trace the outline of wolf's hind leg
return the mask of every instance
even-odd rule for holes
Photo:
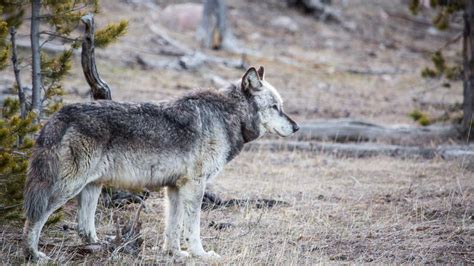
[[[42,252],[38,251],[38,247],[39,239],[42,229],[48,218],[54,211],[49,211],[44,213],[36,220],[31,220],[27,219],[24,227],[23,232],[25,240],[24,247],[24,251],[27,258],[33,261],[43,260],[47,260],[50,258]]]
[[[91,243],[97,243],[99,240],[96,233],[95,222],[95,214],[99,196],[100,196],[102,185],[93,183],[88,183],[82,190],[77,197],[78,205],[77,221],[78,223],[78,233],[84,243],[88,244]]]
[[[182,228],[183,216],[183,206],[179,196],[178,189],[175,187],[170,186],[166,188],[166,196],[167,200],[166,211],[166,225],[164,237],[164,243],[163,250],[170,255],[180,257],[187,257],[190,255],[186,252],[181,250],[180,243],[180,237]]]
[[[40,234],[49,216],[55,211],[66,203],[70,199],[77,195],[83,187],[79,184],[73,187],[68,187],[65,189],[61,184],[57,184],[50,190],[50,194],[46,195],[46,201],[48,203],[45,209],[41,209],[41,212],[37,213],[34,217],[27,217],[25,224],[24,230],[25,246],[25,255],[34,261],[45,259],[50,259],[43,253],[38,251],[38,246]],[[67,193],[62,192],[67,190]]]

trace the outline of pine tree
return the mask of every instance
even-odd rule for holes
[[[464,0],[443,1],[437,0],[430,0],[430,7],[436,10],[437,12],[432,21],[434,27],[435,27],[439,30],[445,30],[449,28],[451,18],[459,12],[464,10],[466,8],[466,4]],[[458,80],[461,78],[462,70],[461,66],[455,65],[451,66],[447,65],[445,58],[443,56],[441,49],[434,52],[431,58],[434,68],[427,67],[423,69],[421,75],[426,78],[440,77],[445,76],[449,80]],[[409,7],[410,11],[414,14],[418,13],[422,7],[420,0],[410,0]]]
[[[25,101],[26,113],[22,116],[20,109],[21,104],[19,99],[6,99],[3,103],[3,107],[0,111],[0,221],[17,219],[21,213],[22,194],[28,161],[34,142],[34,138],[44,121],[52,114],[62,107],[62,97],[65,93],[62,81],[69,73],[72,66],[73,52],[81,46],[81,33],[76,32],[82,16],[90,12],[98,14],[99,10],[98,0],[46,0],[41,2],[41,8],[39,16],[40,22],[50,27],[46,30],[37,33],[47,37],[42,44],[58,39],[69,44],[69,48],[55,56],[42,52],[38,55],[40,59],[40,84],[41,90],[39,91],[40,103],[39,111],[32,113],[33,105],[31,100]],[[7,1],[0,1],[0,27],[0,70],[8,67],[12,46],[7,37],[10,28],[13,32],[24,20],[25,10],[31,6],[30,1]],[[126,33],[128,21],[122,21],[108,25],[97,31],[96,35],[98,47],[104,47],[113,42]],[[15,90],[23,90],[17,84],[13,86]],[[15,58],[16,64],[22,61],[21,58]],[[31,99],[33,95],[27,95],[27,99]],[[17,81],[21,81],[20,77]]]
[[[0,119],[0,148],[0,177],[0,186],[1,184],[0,196],[2,207],[0,210],[3,214],[2,218],[18,218],[17,213],[10,211],[17,211],[22,199],[23,184],[25,180],[28,158],[31,154],[31,149],[34,142],[31,135],[39,130],[39,126],[34,124],[33,121],[36,117],[31,111],[25,119],[20,118],[19,111],[19,100],[9,98],[4,101]],[[22,138],[22,143],[17,142],[19,138]],[[5,215],[8,212],[10,216]]]
[[[0,20],[0,70],[3,70],[7,65],[8,64],[9,46],[6,40],[6,36],[8,35],[8,23],[4,20]],[[3,12],[3,7],[0,6],[0,16]]]
[[[474,60],[474,48],[473,44],[474,32],[474,2],[471,0],[430,0],[430,7],[437,11],[437,13],[432,20],[433,26],[440,30],[445,30],[449,27],[453,17],[462,15],[464,26],[463,31],[456,40],[462,39],[462,66],[458,64],[448,65],[442,53],[441,49],[434,52],[431,59],[435,68],[427,67],[423,69],[421,75],[426,78],[435,78],[444,77],[450,80],[463,80],[463,115],[461,123],[465,135],[468,141],[472,141],[472,129],[474,125],[474,68],[472,67]],[[421,0],[409,0],[409,8],[412,13],[417,14],[423,7]]]

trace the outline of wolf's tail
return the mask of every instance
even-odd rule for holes
[[[59,173],[59,156],[57,151],[57,147],[66,129],[66,125],[63,123],[56,124],[49,122],[43,128],[36,142],[36,146],[30,159],[28,172],[24,192],[24,209],[28,220],[34,222],[41,218],[48,209],[48,202],[52,196],[54,184],[58,177]]]
[[[33,155],[30,161],[30,165],[24,190],[24,207],[28,220],[32,221],[36,221],[47,211],[49,198],[51,197],[54,180],[58,173],[58,158],[53,153],[55,152],[44,149],[38,149]]]

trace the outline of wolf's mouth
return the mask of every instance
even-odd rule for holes
[[[275,128],[273,128],[269,126],[268,127],[268,123],[264,123],[263,125],[266,130],[271,133],[276,134],[281,137],[286,137],[290,135],[291,135],[291,133],[289,134],[284,134],[280,132]]]
[[[288,137],[290,135],[292,134],[288,134],[288,135],[280,133],[278,130],[274,129],[273,131],[278,135],[281,137]]]

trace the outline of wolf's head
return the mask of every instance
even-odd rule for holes
[[[283,110],[283,102],[280,95],[274,87],[264,79],[264,69],[261,65],[258,70],[253,67],[248,69],[242,78],[241,83],[241,88],[244,94],[246,95],[251,107],[250,109],[251,123],[247,123],[243,125],[243,131],[257,131],[257,138],[268,132],[281,136],[286,137],[299,130],[298,124],[287,115]]]

